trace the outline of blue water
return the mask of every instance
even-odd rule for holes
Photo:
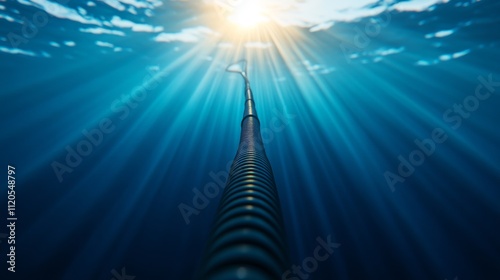
[[[60,1],[65,9],[50,8],[50,1],[0,1],[0,125],[1,168],[6,176],[8,164],[16,167],[16,274],[6,270],[7,239],[0,239],[0,270],[10,279],[119,279],[122,272],[140,279],[190,279],[198,266],[221,195],[209,200],[208,206],[185,218],[178,207],[183,203],[194,208],[195,190],[203,191],[205,185],[223,180],[237,147],[244,99],[240,77],[223,72],[227,64],[246,57],[266,147],[278,187],[291,259],[296,266],[314,255],[318,237],[341,245],[310,272],[292,279],[500,279],[500,129],[500,67],[499,2],[493,0],[436,2],[418,11],[395,9],[396,2],[371,15],[306,26],[284,26],[271,22],[267,28],[229,35],[213,24],[204,2],[134,1]],[[0,220],[7,225],[7,186],[3,181]],[[384,2],[373,2],[369,7],[377,8]],[[8,232],[2,224],[0,233]]]

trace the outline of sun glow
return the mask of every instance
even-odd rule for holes
[[[266,15],[268,11],[267,10],[264,2],[260,0],[240,0],[235,2],[229,7],[227,15],[227,19],[238,26],[244,28],[253,28],[262,23],[269,21],[268,17]]]

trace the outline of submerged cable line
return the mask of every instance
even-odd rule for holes
[[[252,92],[247,74],[246,60],[227,66],[226,71],[240,74],[245,79],[245,107],[241,125],[241,132],[239,146],[230,171],[220,202],[202,263],[197,275],[197,279],[209,280],[216,280],[257,279],[262,280],[271,279],[275,280],[280,279],[288,264],[288,252],[284,236],[284,229],[278,195],[271,166],[265,152],[260,131],[260,123],[256,110]],[[239,65],[241,69],[234,69]]]

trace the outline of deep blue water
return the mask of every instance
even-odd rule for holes
[[[211,199],[207,207],[185,220],[178,207],[182,203],[193,207],[194,189],[202,191],[205,185],[222,178],[237,149],[244,97],[240,77],[223,72],[227,64],[246,57],[266,147],[278,187],[292,263],[299,265],[314,253],[318,237],[340,244],[326,261],[320,262],[308,279],[500,279],[500,95],[500,34],[500,3],[494,0],[441,2],[419,11],[388,10],[354,20],[338,21],[314,33],[310,26],[281,26],[276,23],[247,34],[229,35],[209,24],[213,21],[203,2],[122,1],[123,12],[102,2],[62,1],[69,10],[78,11],[81,17],[59,9],[59,16],[44,14],[46,1],[7,1],[0,2],[0,122],[1,172],[7,176],[7,164],[16,167],[16,274],[6,271],[7,239],[0,239],[0,270],[10,279],[113,279],[123,269],[137,280],[156,279],[190,279],[199,263],[220,197]],[[142,24],[131,28],[119,23],[99,26],[116,34],[81,31],[98,26],[91,21],[111,22],[115,16]],[[7,232],[7,182],[1,182],[0,233]],[[201,28],[189,36],[175,36],[168,42],[155,40],[159,34],[177,34],[192,26]],[[35,32],[22,32],[36,16],[39,21]],[[128,3],[147,3],[149,8],[138,8],[134,16]],[[415,166],[398,171],[401,160]]]

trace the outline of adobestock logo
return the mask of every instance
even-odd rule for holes
[[[110,110],[117,115],[118,119],[104,118],[99,122],[97,127],[90,130],[84,129],[80,133],[85,137],[73,146],[68,145],[65,147],[66,155],[62,163],[58,161],[52,161],[51,166],[59,182],[62,183],[64,178],[62,177],[67,173],[71,173],[82,163],[84,158],[88,156],[93,152],[95,148],[101,145],[106,135],[115,131],[117,121],[122,121],[126,119],[134,108],[138,107],[139,103],[146,99],[151,91],[158,87],[159,83],[164,76],[162,72],[156,73],[150,68],[141,85],[133,89],[129,95],[123,95],[119,98],[115,99],[110,106]]]
[[[415,169],[423,164],[427,158],[433,155],[436,150],[438,144],[442,144],[448,139],[448,135],[442,127],[435,127],[430,134],[430,137],[423,140],[415,139],[414,142],[417,148],[410,152],[407,157],[403,157],[401,154],[397,156],[399,163],[397,170],[397,174],[389,171],[384,171],[384,177],[391,191],[394,192],[396,183],[402,183],[415,172]],[[474,94],[466,96],[460,103],[456,103],[451,107],[443,112],[443,121],[451,126],[451,129],[456,130],[460,128],[464,119],[470,118],[472,113],[479,108],[481,103],[489,99],[495,91],[495,88],[500,86],[500,82],[494,81],[491,73],[487,78],[480,76],[477,78],[480,83],[476,86]]]
[[[307,257],[303,260],[301,265],[292,265],[291,269],[288,270],[283,273],[281,279],[284,280],[293,280],[308,279],[312,273],[313,273],[318,269],[319,263],[327,260],[333,253],[335,249],[340,247],[342,245],[339,243],[333,243],[330,239],[332,235],[328,235],[326,241],[320,237],[317,237],[316,240],[318,244],[314,250],[312,256]]]
[[[221,189],[224,189],[226,184],[233,161],[232,159],[231,161],[227,162],[225,169],[217,172],[209,171],[209,175],[212,180],[204,186],[202,191],[196,188],[191,189],[194,195],[191,202],[191,205],[184,203],[179,203],[178,208],[187,226],[190,224],[192,215],[199,215],[201,211],[207,207],[212,199],[216,198],[219,194]],[[261,129],[262,144],[266,144],[271,142],[275,139],[275,135],[282,132],[296,117],[296,115],[282,112],[275,108],[273,111],[273,115],[270,119],[267,126]],[[259,141],[249,141],[252,139],[248,139],[240,143],[239,148],[240,153],[252,146],[260,150],[265,148],[260,143],[250,144]]]
[[[137,277],[133,275],[128,275],[125,267],[122,267],[120,274],[116,269],[112,269],[111,272],[111,273],[114,277],[109,280],[133,280]]]

